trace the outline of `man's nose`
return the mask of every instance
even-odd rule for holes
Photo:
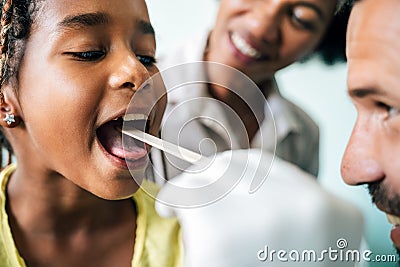
[[[341,173],[344,180],[347,184],[356,185],[370,183],[383,179],[385,175],[379,161],[379,154],[380,140],[378,131],[374,129],[374,125],[365,120],[358,119],[351,136],[343,157],[341,167]]]

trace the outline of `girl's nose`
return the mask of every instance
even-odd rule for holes
[[[130,51],[126,53],[120,53],[120,55],[116,57],[111,65],[113,69],[109,81],[110,87],[113,89],[129,89],[137,91],[140,87],[146,80],[150,78],[150,74],[144,65],[139,61],[134,53]]]

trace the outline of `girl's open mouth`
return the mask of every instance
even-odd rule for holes
[[[123,127],[127,129],[136,129],[147,132],[149,131],[150,123],[146,115],[140,114],[130,114],[123,117],[119,117],[105,123],[98,128],[96,132],[99,142],[103,149],[108,155],[113,157],[117,161],[119,161],[125,165],[129,164],[129,167],[139,167],[143,167],[142,165],[147,163],[146,157],[148,152],[148,147],[144,143],[129,137],[130,138],[123,138],[121,131]]]

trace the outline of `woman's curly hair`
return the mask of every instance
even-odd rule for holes
[[[16,88],[18,81],[18,74],[19,68],[24,52],[27,38],[28,39],[31,27],[33,15],[36,9],[35,4],[39,1],[32,0],[2,0],[0,8],[1,9],[0,18],[0,54],[0,101],[3,101],[3,89],[4,85],[10,83]],[[8,165],[11,161],[12,149],[0,127],[0,164],[3,165],[3,150],[8,151]]]
[[[332,21],[325,34],[321,42],[316,49],[314,54],[319,56],[326,64],[331,65],[337,62],[346,62],[346,56],[345,52],[346,48],[346,36],[347,26],[350,14],[351,8],[349,5],[339,0],[338,6],[338,10],[335,14]]]

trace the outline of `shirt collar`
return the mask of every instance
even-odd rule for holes
[[[289,133],[293,132],[297,133],[301,131],[301,126],[298,121],[294,112],[294,108],[292,104],[282,96],[278,88],[278,87],[276,82],[274,78],[272,90],[268,98],[268,102],[269,108],[267,106],[265,112],[272,112],[275,122],[276,131],[277,139],[278,143],[284,139]],[[261,125],[261,129],[264,127]]]

